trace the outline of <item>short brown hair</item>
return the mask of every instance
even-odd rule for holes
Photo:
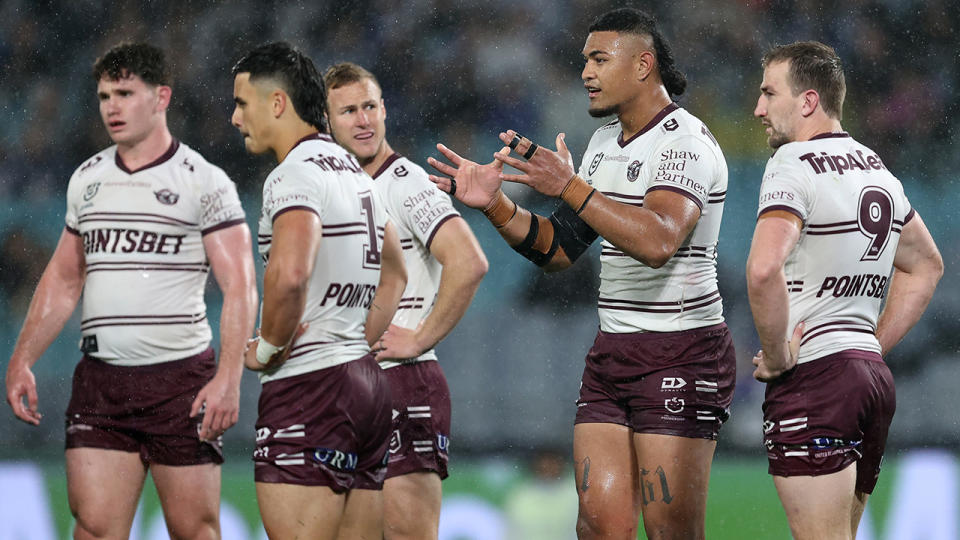
[[[812,88],[819,94],[822,107],[828,115],[838,120],[842,119],[842,108],[846,90],[845,79],[840,58],[832,47],[816,41],[807,41],[774,47],[764,55],[762,63],[764,68],[774,62],[789,61],[789,81],[794,95]]]
[[[328,68],[324,74],[324,84],[328,90],[335,89],[350,84],[356,83],[366,79],[373,81],[376,86],[380,88],[379,82],[373,74],[359,65],[351,62],[343,62],[332,65]]]
[[[96,60],[93,69],[93,78],[98,82],[105,77],[111,80],[119,80],[134,75],[138,76],[147,84],[156,86],[169,84],[169,73],[164,53],[161,49],[146,43],[121,42],[112,48]]]

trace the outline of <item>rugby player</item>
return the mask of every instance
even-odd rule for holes
[[[322,79],[312,61],[287,43],[273,43],[251,50],[233,67],[235,109],[231,121],[241,133],[249,153],[272,153],[279,164],[265,180],[257,244],[266,264],[259,338],[248,349],[245,365],[260,372],[261,390],[254,457],[257,498],[266,532],[272,538],[380,538],[382,534],[382,490],[391,422],[389,386],[368,345],[388,328],[406,284],[403,256],[394,226],[387,222],[386,213],[371,180],[354,158],[327,134],[324,119],[325,93]]]
[[[374,348],[393,393],[393,419],[387,475],[383,490],[385,539],[437,539],[442,492],[441,481],[448,476],[447,468],[451,410],[449,388],[433,348],[453,329],[465,313],[489,265],[468,225],[454,208],[448,196],[431,183],[423,168],[394,151],[385,137],[386,110],[379,83],[372,73],[354,63],[340,63],[329,68],[323,77],[327,91],[327,109],[331,132],[337,141],[356,156],[361,166],[374,180],[392,222],[396,223],[409,278],[394,321]]]
[[[817,42],[800,42],[771,49],[763,58],[764,73],[755,115],[765,125],[769,146],[775,150],[766,167],[760,193],[758,219],[747,265],[748,293],[762,349],[753,359],[756,379],[767,382],[764,405],[764,436],[770,471],[795,539],[854,539],[864,507],[877,482],[888,430],[896,406],[893,378],[882,357],[904,337],[922,315],[943,272],[942,259],[919,214],[912,207],[901,184],[872,150],[852,138],[840,125],[846,88],[842,64],[833,48]],[[886,305],[880,311],[886,287]]]
[[[76,367],[66,418],[66,468],[69,505],[76,521],[74,539],[128,538],[147,471],[153,476],[170,535],[176,538],[219,538],[221,434],[237,421],[245,339],[253,330],[257,298],[250,235],[233,181],[194,150],[172,137],[165,118],[172,94],[164,52],[146,43],[123,43],[112,48],[93,65],[101,118],[114,144],[81,164],[68,183],[65,228],[35,293],[6,374],[7,400],[17,418],[35,425],[40,421],[37,391],[31,368],[62,329],[83,294],[81,330],[83,358]],[[203,292],[211,268],[223,293],[220,361],[215,361]]]
[[[509,130],[499,136],[506,145],[489,165],[477,165],[440,144],[438,149],[454,166],[432,159],[428,162],[447,177],[431,176],[432,180],[470,207],[481,209],[514,250],[548,271],[567,269],[601,235],[601,272],[598,304],[600,329],[586,360],[574,429],[575,473],[580,504],[577,529],[581,538],[636,538],[640,512],[648,539],[703,539],[709,472],[720,426],[727,419],[735,382],[735,351],[724,321],[716,276],[717,241],[727,186],[727,169],[721,149],[705,125],[670,99],[684,92],[686,82],[653,18],[639,10],[624,8],[604,13],[591,25],[583,51],[586,64],[582,72],[592,117],[618,116],[616,120],[596,130],[577,171],[560,133],[555,153]],[[522,183],[563,201],[548,219],[514,204],[500,189],[502,180]],[[520,175],[502,174],[503,163],[520,170]],[[511,149],[525,159],[510,157]]]

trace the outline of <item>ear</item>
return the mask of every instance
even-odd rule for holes
[[[288,105],[288,96],[281,90],[277,89],[271,93],[270,98],[271,109],[275,118],[280,118],[284,113]]]
[[[383,98],[381,98],[380,101],[380,106],[383,111],[384,117],[385,119],[386,117],[386,111],[385,104]]]
[[[172,95],[172,90],[170,86],[162,85],[156,87],[156,94],[158,99],[157,103],[157,107],[159,111],[165,111],[168,107],[170,103]]]
[[[814,113],[819,106],[819,95],[816,90],[810,89],[802,93],[801,115],[805,117],[808,117]]]
[[[656,64],[656,60],[654,55],[650,50],[645,50],[638,54],[635,60],[638,77],[641,81],[646,80],[653,71]]]

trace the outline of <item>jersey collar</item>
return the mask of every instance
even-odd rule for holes
[[[389,166],[402,157],[400,154],[395,152],[390,155],[372,176],[373,180],[374,179],[378,178],[381,174],[385,172]]]
[[[618,144],[622,149],[638,137],[649,131],[665,117],[674,111],[679,109],[679,105],[674,102],[671,102],[658,113],[639,131],[626,141],[623,140],[622,126],[620,135],[618,137]]]
[[[133,174],[160,165],[173,157],[179,148],[180,144],[177,139],[173,139],[168,149],[159,157],[154,161],[140,167],[135,170],[131,170],[126,166],[118,151],[115,155],[115,162],[117,167],[124,172],[128,174]]]

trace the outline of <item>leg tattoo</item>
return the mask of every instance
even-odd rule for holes
[[[656,501],[655,488],[655,484],[646,478],[649,473],[650,475],[650,471],[640,468],[640,487],[643,506]],[[670,493],[666,474],[662,466],[658,466],[655,472],[659,479],[659,485],[661,493],[661,500],[666,504],[670,504],[674,498]]]
[[[580,492],[586,492],[589,488],[589,481],[590,459],[589,457],[585,457],[582,462],[583,464],[583,473],[580,486]]]

